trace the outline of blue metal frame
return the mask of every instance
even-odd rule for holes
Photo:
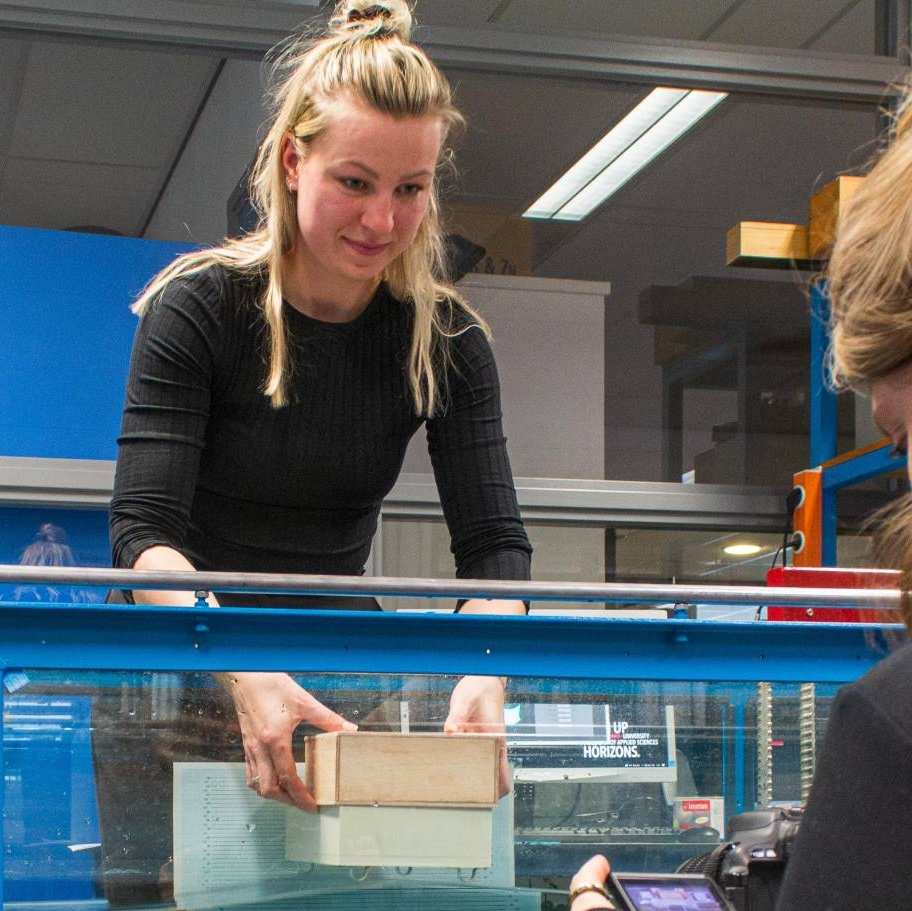
[[[823,282],[817,282],[811,288],[810,305],[810,466],[817,466],[837,455],[837,397],[826,381],[826,355],[829,343],[828,325],[830,312],[826,287]]]
[[[841,489],[893,471],[904,471],[906,464],[904,457],[895,455],[891,445],[885,445],[829,466],[824,466],[822,470],[822,514],[821,518],[822,540],[822,561],[824,566],[834,566],[838,564],[837,545],[838,504],[837,493]]]
[[[905,459],[894,455],[889,445],[849,458],[829,467],[825,463],[837,456],[838,423],[837,410],[837,396],[827,383],[826,360],[829,343],[829,304],[825,283],[817,282],[811,287],[810,306],[810,466],[822,468],[821,560],[824,566],[837,566],[837,493],[841,489],[889,472],[904,469]]]
[[[886,473],[904,470],[906,465],[905,457],[895,454],[892,445],[887,444],[881,447],[869,451],[831,466],[824,466],[822,487],[825,492],[835,491],[848,486],[854,485]]]
[[[838,518],[838,507],[837,488],[824,488],[821,493],[822,502],[821,507],[822,512],[821,523],[821,558],[823,566],[838,566],[838,538],[837,534]]]
[[[7,819],[5,763],[6,759],[3,732],[5,716],[5,697],[6,689],[4,685],[5,681],[0,680],[0,820]],[[4,898],[6,875],[5,845],[0,860],[0,908],[4,908]],[[0,844],[5,840],[5,825],[0,830]],[[5,668],[3,668],[3,676],[5,676]]]
[[[550,617],[394,614],[378,612],[309,611],[230,608],[211,609],[17,604],[0,608],[0,670],[27,669],[203,671],[234,670],[444,674],[486,674],[602,680],[667,680],[799,682],[809,680],[840,683],[857,678],[882,656],[871,646],[872,634],[882,628],[855,624],[752,624],[689,620],[598,620]]]
[[[834,566],[838,564],[837,543],[838,505],[838,491],[842,489],[890,472],[905,470],[906,462],[904,457],[895,455],[891,445],[886,445],[822,468],[822,504],[821,508],[822,562],[824,566]]]
[[[31,604],[0,605],[0,673],[55,671],[185,671],[244,670],[381,674],[479,674],[600,681],[704,681],[717,686],[746,681],[842,683],[857,678],[883,655],[874,645],[882,628],[850,624],[721,623],[688,619],[649,620],[277,610],[267,609]],[[744,808],[744,744],[735,739],[735,806]],[[744,725],[743,696],[735,702],[735,725]],[[0,859],[0,908],[3,900],[4,861]],[[0,815],[5,796],[0,782]],[[4,688],[0,687],[0,720]]]

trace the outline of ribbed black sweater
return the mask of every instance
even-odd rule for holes
[[[200,570],[357,574],[362,571],[376,526],[381,501],[397,480],[409,440],[424,421],[416,416],[405,373],[412,321],[408,309],[382,285],[363,313],[350,323],[323,323],[286,306],[292,368],[289,406],[275,410],[260,390],[266,371],[265,324],[255,305],[259,285],[216,266],[194,277],[172,282],[163,297],[141,318],[134,341],[110,516],[114,566],[130,567],[144,549],[163,544],[180,551]],[[426,421],[428,445],[460,578],[528,579],[531,549],[520,518],[502,428],[498,375],[490,345],[479,328],[470,328],[449,342],[452,363],[446,369],[446,400],[436,416]]]
[[[856,682],[841,689],[831,709],[824,745],[820,754],[807,806],[775,911],[908,911],[912,906],[912,865],[910,861],[910,838],[912,834],[912,645],[906,644]]]

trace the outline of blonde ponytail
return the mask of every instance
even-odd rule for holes
[[[282,161],[282,146],[289,130],[304,148],[326,129],[328,101],[348,92],[378,111],[396,117],[439,116],[446,134],[463,119],[454,106],[448,82],[421,49],[409,42],[413,18],[404,0],[344,0],[336,5],[325,34],[316,40],[304,36],[287,43],[273,61],[272,121],[259,150],[249,181],[251,200],[260,220],[255,231],[241,238],[225,240],[221,245],[183,255],[156,276],[142,292],[132,308],[140,315],[158,298],[170,282],[219,265],[242,276],[265,276],[265,288],[257,303],[268,329],[269,359],[262,390],[276,408],[287,405],[290,370],[283,307],[282,257],[292,249],[298,232],[295,199],[286,184]],[[383,276],[393,295],[413,309],[413,328],[407,375],[417,415],[430,416],[441,406],[441,392],[435,368],[446,340],[463,330],[454,329],[453,308],[461,310],[470,325],[477,325],[490,337],[488,325],[447,280],[435,179],[426,216],[412,245],[388,266]]]

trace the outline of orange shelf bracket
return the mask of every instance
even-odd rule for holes
[[[794,486],[801,489],[803,493],[801,500],[794,514],[794,531],[802,536],[800,542],[793,551],[793,566],[818,567],[822,565],[823,536],[823,472],[821,467],[798,471],[793,477]]]

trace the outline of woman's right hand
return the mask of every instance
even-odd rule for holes
[[[354,731],[358,727],[326,707],[284,673],[227,673],[219,677],[232,697],[237,711],[245,752],[247,786],[257,791],[260,796],[316,813],[317,806],[312,794],[298,775],[292,748],[292,733],[304,721],[325,731]]]
[[[616,905],[602,894],[601,890],[606,888],[606,884],[611,868],[609,861],[602,855],[595,855],[583,864],[570,881],[570,893],[582,886],[583,890],[572,902],[570,911],[618,911]],[[600,890],[589,890],[586,886],[600,886]]]

